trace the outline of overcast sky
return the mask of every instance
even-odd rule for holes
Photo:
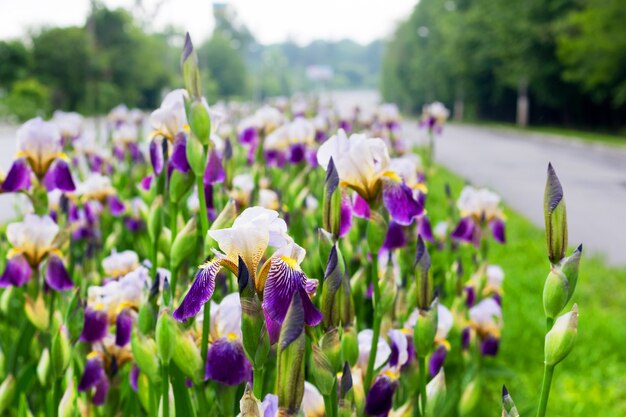
[[[307,43],[314,39],[335,39],[350,38],[363,43],[388,35],[393,29],[397,21],[407,17],[417,0],[231,0],[227,2],[235,7],[241,20],[249,27],[260,42],[269,43],[282,41],[289,37],[299,43]],[[47,25],[58,26],[83,24],[89,9],[90,0],[0,0],[0,39],[14,38],[26,35],[28,31]],[[154,26],[158,29],[170,24],[190,31],[194,39],[204,39],[210,34],[214,22],[211,15],[212,5],[211,0],[143,0],[149,9],[160,1],[164,3],[154,22]],[[111,7],[130,7],[137,1],[133,0],[104,0],[105,4]]]

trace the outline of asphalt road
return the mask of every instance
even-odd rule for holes
[[[460,125],[447,125],[441,137],[437,137],[436,160],[478,186],[486,186],[500,193],[507,204],[515,210],[526,216],[539,227],[543,227],[543,196],[547,164],[552,162],[564,188],[568,213],[570,244],[584,243],[586,253],[604,254],[608,262],[614,265],[626,265],[626,151],[547,135],[530,134]],[[358,104],[365,110],[372,109],[379,100],[378,94],[373,91],[334,92],[326,95],[343,107],[350,107]],[[7,172],[15,152],[15,127],[0,126],[0,168]],[[15,217],[15,197],[8,195],[0,195],[0,223]],[[419,130],[414,122],[407,122],[404,127],[406,136],[419,140],[424,138],[424,132]]]

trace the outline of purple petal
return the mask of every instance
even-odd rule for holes
[[[31,179],[31,172],[28,164],[26,160],[21,158],[14,161],[4,181],[1,186],[1,190],[5,192],[16,192],[22,190],[30,189]]]
[[[152,175],[148,175],[141,180],[140,184],[141,188],[145,191],[149,191],[154,177]]]
[[[204,183],[212,185],[216,183],[220,183],[224,181],[225,177],[225,172],[223,167],[222,162],[216,150],[213,147],[209,153],[207,165],[204,174]]]
[[[505,227],[504,222],[500,219],[499,218],[495,218],[495,219],[491,221],[489,225],[493,234],[495,240],[500,243],[504,244],[506,241],[505,231]]]
[[[404,231],[402,226],[395,221],[391,220],[389,224],[386,236],[381,249],[387,251],[400,248],[406,246],[406,239]]]
[[[32,274],[32,270],[28,262],[24,256],[20,255],[13,256],[7,261],[4,272],[0,278],[0,288],[4,288],[10,285],[20,287],[27,283],[30,279]]]
[[[109,388],[109,382],[106,376],[101,378],[98,384],[96,385],[96,389],[92,399],[94,405],[100,405],[105,404]]]
[[[342,195],[340,210],[340,222],[339,237],[345,236],[349,231],[351,227],[352,223],[352,203],[349,196],[346,194]]]
[[[398,381],[393,381],[387,376],[385,374],[378,376],[369,390],[366,397],[365,411],[367,415],[374,416],[386,416],[391,409],[393,400],[393,396],[398,385]]]
[[[126,227],[130,232],[135,233],[143,229],[144,228],[144,224],[142,220],[137,218],[129,217],[124,218],[124,223]]]
[[[484,356],[493,356],[497,355],[499,346],[499,339],[491,335],[487,335],[481,342],[481,354]]]
[[[153,169],[156,175],[160,175],[163,169],[164,165],[164,157],[160,141],[155,140],[153,139],[150,144],[149,153],[150,151],[150,158]]]
[[[84,319],[84,323],[81,335],[80,340],[90,343],[94,343],[103,339],[108,334],[108,318],[106,312],[93,310],[89,307],[85,309]]]
[[[131,315],[126,309],[119,313],[116,319],[116,337],[115,342],[117,346],[122,347],[126,346],[130,341],[133,321]]]
[[[306,291],[304,287],[299,289],[299,292],[302,299],[303,308],[304,310],[305,324],[309,326],[317,326],[321,322],[323,317],[322,314],[313,303]]]
[[[48,257],[48,259],[45,274],[45,280],[49,287],[57,291],[64,291],[72,289],[74,286],[73,282],[61,258],[53,254]]]
[[[432,242],[434,242],[434,238],[433,235],[430,221],[427,216],[423,216],[418,219],[417,229],[418,235],[420,236],[425,240]]]
[[[470,308],[474,305],[476,298],[476,292],[474,287],[470,285],[469,285],[464,288],[466,297],[466,305],[469,309]]]
[[[438,374],[438,373],[442,367],[446,357],[447,353],[447,349],[443,346],[439,345],[436,350],[432,354],[429,363],[429,373],[431,377],[433,377]]]
[[[230,342],[225,338],[221,338],[212,344],[207,354],[207,361],[205,375],[205,379],[210,379],[226,385],[234,386],[250,380],[252,376],[252,370],[251,365],[244,352],[243,347],[239,341]]]
[[[306,148],[304,144],[297,143],[291,145],[289,151],[289,162],[293,164],[297,164],[301,162],[305,159],[305,156]]]
[[[71,173],[70,168],[66,161],[60,159],[56,159],[46,174],[43,181],[48,191],[56,189],[66,192],[70,192],[76,189]]]
[[[253,127],[249,127],[245,129],[239,134],[239,139],[242,144],[251,144],[255,142],[256,142],[257,134],[256,129]]]
[[[474,221],[471,217],[465,217],[460,220],[457,226],[451,234],[451,238],[459,240],[474,243],[476,235],[476,225]]]
[[[317,158],[317,152],[315,149],[311,149],[307,151],[306,156],[307,161],[309,165],[313,168],[317,168],[319,165]]]
[[[171,162],[174,168],[183,173],[189,172],[190,168],[187,158],[186,151],[187,139],[185,134],[178,134],[175,140],[173,145],[173,149],[171,157]]]
[[[269,150],[264,152],[266,162],[268,166],[280,167],[284,167],[286,163],[287,157],[283,151],[273,150]]]
[[[268,314],[267,311],[263,310],[267,331],[269,336],[270,344],[274,344],[278,342],[280,335],[281,327],[281,323],[278,322],[271,319]]]
[[[104,370],[102,366],[102,362],[100,358],[94,358],[87,361],[80,381],[78,385],[78,391],[86,391],[91,388],[97,385],[101,380],[106,378]]]
[[[355,194],[353,208],[353,214],[360,218],[369,219],[370,217],[370,209],[369,205],[366,200],[362,198],[359,194]]]
[[[414,217],[421,215],[423,212],[423,208],[414,198],[412,190],[403,181],[402,183],[389,179],[383,179],[383,202],[393,219],[401,225],[408,225],[412,223]]]
[[[274,394],[267,394],[263,400],[262,403],[264,411],[263,417],[276,417],[279,408],[278,401],[278,396]]]
[[[463,350],[466,351],[469,347],[470,342],[471,338],[471,330],[469,327],[465,327],[462,331],[461,336],[461,345]]]
[[[117,217],[124,213],[125,209],[125,206],[123,202],[116,196],[113,195],[108,197],[107,202],[110,211],[113,216]]]
[[[136,364],[133,364],[133,365],[129,374],[129,382],[132,389],[136,392],[137,392],[138,388],[138,381],[140,373],[140,371]]]
[[[210,299],[215,289],[215,281],[217,273],[222,269],[221,261],[217,259],[202,265],[196,275],[195,280],[178,308],[174,311],[173,316],[176,320],[183,321],[190,317],[195,316],[206,302]]]

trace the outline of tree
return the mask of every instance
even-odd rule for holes
[[[211,38],[200,47],[198,53],[201,65],[209,71],[211,78],[215,81],[217,88],[217,93],[220,98],[230,98],[245,95],[247,91],[246,64],[238,49],[233,46],[232,41],[216,31]]]
[[[30,52],[22,42],[16,40],[12,41],[0,41],[0,61],[3,65],[0,65],[0,88],[8,89],[15,81],[22,79],[27,76],[31,66],[31,57]]]

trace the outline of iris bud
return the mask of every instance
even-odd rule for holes
[[[438,324],[437,304],[437,300],[434,300],[429,310],[421,309],[418,312],[418,318],[414,330],[414,341],[417,357],[424,358],[429,354],[433,346]]]
[[[304,330],[304,310],[301,298],[297,292],[293,297],[282,327],[278,344],[278,366],[277,391],[279,402],[279,415],[294,415],[299,411],[304,393],[304,362],[305,344],[306,340]]]
[[[174,352],[176,333],[176,328],[168,309],[163,309],[157,321],[155,336],[156,338],[157,352],[162,363],[168,364]]]
[[[161,196],[158,196],[154,201],[151,206],[150,211],[148,217],[148,230],[151,241],[157,241],[161,233],[162,225],[163,204]]]
[[[566,209],[563,190],[560,182],[553,167],[549,163],[544,198],[544,213],[548,256],[552,264],[558,264],[564,256],[567,247],[568,237]]]
[[[196,177],[203,177],[207,162],[207,155],[204,147],[202,143],[193,135],[189,135],[187,139],[186,152],[187,160],[193,172]]]
[[[77,410],[77,406],[76,401],[77,397],[76,388],[72,379],[70,381],[62,397],[58,407],[58,417],[71,417],[75,415]]]
[[[460,403],[459,407],[461,415],[470,415],[476,408],[480,401],[482,397],[482,381],[480,380],[480,376],[478,376],[470,382],[466,387],[463,392]]]
[[[44,348],[43,350],[36,369],[39,382],[44,388],[48,383],[50,375],[50,356],[48,348]]]
[[[172,266],[175,270],[181,265],[183,261],[191,256],[196,248],[197,242],[197,224],[196,219],[192,217],[187,223],[183,229],[179,232],[175,238],[171,248]]]
[[[133,332],[131,339],[131,347],[134,358],[139,369],[148,376],[152,383],[156,383],[160,381],[159,363],[157,353],[157,345],[153,339],[141,336],[137,332]]]
[[[202,101],[196,99],[191,104],[189,108],[188,119],[191,130],[203,145],[209,145],[210,141],[211,119],[207,108]]]
[[[171,201],[176,205],[184,197],[191,188],[194,183],[194,175],[190,172],[184,173],[176,169],[174,169],[171,174],[170,179],[169,193]]]
[[[172,358],[174,362],[184,375],[188,377],[196,384],[202,383],[203,375],[203,363],[200,351],[194,342],[192,338],[186,336],[179,333],[175,339],[174,349]]]
[[[445,375],[443,369],[426,385],[427,403],[425,416],[440,416],[444,407],[445,407],[446,391]]]
[[[13,375],[9,374],[4,381],[0,385],[0,414],[4,413],[5,410],[9,409],[14,397],[15,393],[15,380]]]
[[[338,326],[340,321],[338,291],[342,284],[342,269],[340,260],[338,247],[334,245],[331,250],[328,259],[322,291],[320,305],[323,318],[322,322],[325,329],[333,328]]]
[[[329,261],[329,257],[332,249],[335,245],[334,238],[331,233],[322,228],[318,228],[318,234],[319,246],[318,248],[321,267],[325,270]]]
[[[183,74],[184,83],[185,87],[193,99],[201,99],[200,76],[197,54],[192,43],[189,33],[186,33],[185,42],[181,59],[181,63]]]
[[[552,268],[545,282],[543,294],[543,304],[546,317],[553,319],[557,317],[565,306],[567,302],[569,291],[569,286],[568,281],[564,274],[558,269]]]
[[[563,260],[561,264],[561,270],[567,279],[569,286],[569,291],[567,301],[570,300],[574,292],[577,282],[578,277],[580,260],[582,253],[582,243],[571,255]]]
[[[144,335],[148,335],[154,329],[155,323],[155,309],[151,303],[143,303],[140,308],[138,314],[137,323],[139,331]]]
[[[381,300],[380,307],[384,315],[389,312],[390,312],[394,305],[396,299],[397,291],[397,286],[395,280],[395,275],[393,270],[393,266],[388,265],[383,276],[379,281],[380,290],[381,294]]]
[[[417,304],[420,309],[427,309],[433,300],[433,279],[431,274],[430,274],[431,260],[428,250],[421,236],[419,236],[417,241],[416,258],[414,264],[417,286]]]
[[[10,301],[12,300],[13,296],[13,290],[16,287],[10,286],[6,288],[5,288],[0,298],[0,310],[3,314],[7,314],[8,311],[10,306]]]
[[[324,184],[323,209],[323,226],[325,230],[330,231],[335,238],[337,238],[339,234],[340,224],[341,218],[340,214],[341,206],[341,193],[338,189],[339,183],[339,176],[332,158],[331,156],[326,172]]]
[[[81,334],[84,322],[84,308],[81,308],[80,297],[80,289],[77,288],[68,303],[64,315],[64,323],[66,324],[70,340],[76,340]]]
[[[51,351],[51,365],[52,375],[54,379],[58,379],[62,377],[70,362],[71,351],[71,347],[67,331],[64,325],[61,325],[52,342]]]
[[[156,384],[150,384],[149,379],[145,373],[140,372],[137,383],[137,394],[142,406],[147,412],[151,409],[150,390],[156,390]]]
[[[356,331],[354,326],[344,327],[343,333],[341,339],[341,349],[343,358],[347,361],[350,366],[354,366],[357,362],[359,353],[358,348],[358,339]]]
[[[330,395],[335,383],[336,374],[331,363],[328,358],[321,349],[321,348],[314,344],[312,346],[312,366],[309,368],[316,386],[322,395]]]
[[[519,413],[506,387],[503,384],[502,393],[502,417],[520,417]]]
[[[339,332],[337,328],[333,328],[325,333],[320,339],[320,343],[321,349],[325,356],[329,361],[333,372],[337,372],[340,368],[341,364],[341,339]]]
[[[553,366],[562,361],[571,351],[575,343],[577,335],[578,319],[578,309],[575,303],[571,311],[559,317],[550,331],[545,335],[545,346],[544,348],[546,365]]]

